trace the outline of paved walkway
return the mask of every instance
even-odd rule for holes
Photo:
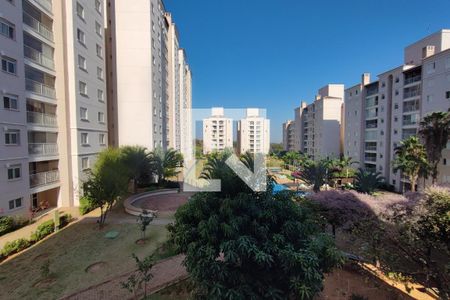
[[[30,239],[31,234],[36,231],[37,227],[44,222],[45,222],[54,218],[54,210],[53,210],[40,217],[32,224],[26,226],[14,231],[4,235],[0,237],[0,249],[8,242],[21,238]],[[61,216],[67,213],[71,214],[72,218],[80,218],[78,207],[62,208],[58,208],[59,214]]]
[[[60,299],[63,300],[112,300],[133,299],[133,295],[121,287],[121,282],[126,281],[128,277],[133,273],[129,272],[112,278],[102,283],[77,292],[71,295],[66,296]],[[183,255],[179,255],[156,263],[152,269],[153,277],[148,284],[147,291],[148,294],[156,292],[171,284],[175,283],[188,277],[188,273],[187,272],[182,264],[184,257]],[[142,289],[137,295],[143,295]]]

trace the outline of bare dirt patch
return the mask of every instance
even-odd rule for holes
[[[33,286],[33,287],[38,288],[48,288],[53,285],[56,281],[56,279],[51,277],[37,281]]]

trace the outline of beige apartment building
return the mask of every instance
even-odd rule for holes
[[[190,111],[192,105],[191,72],[187,63],[185,51],[180,48],[176,26],[170,14],[166,12],[163,2],[159,0],[141,0],[127,1],[107,0],[108,12],[107,45],[110,61],[108,65],[109,81],[108,97],[110,112],[109,128],[112,145],[118,146],[127,145],[141,145],[151,150],[157,147],[177,149],[183,153],[186,159],[193,157],[192,129]]]
[[[103,3],[99,0],[58,1],[44,0],[11,0],[0,2],[0,50],[2,65],[0,76],[0,91],[2,99],[0,106],[1,139],[0,146],[0,215],[11,214],[31,215],[31,211],[44,211],[57,206],[73,206],[79,204],[80,186],[84,173],[94,162],[97,153],[107,146],[107,117],[105,95],[104,26]]]
[[[224,112],[224,108],[220,107],[216,107],[211,109],[211,116],[207,118],[203,119],[203,154],[208,154],[210,153],[222,151],[226,149],[233,149],[233,120],[225,116]]]
[[[247,108],[245,117],[238,121],[237,135],[237,139],[238,153],[243,154],[247,152],[253,153],[257,153],[268,154],[270,149],[270,120],[262,115],[261,109],[255,108]]]
[[[361,167],[382,173],[388,183],[392,185],[400,192],[404,187],[409,189],[407,180],[398,172],[393,172],[392,163],[395,154],[394,150],[400,143],[404,139],[417,134],[420,120],[429,113],[437,111],[447,111],[450,107],[450,30],[441,30],[405,48],[404,55],[404,64],[378,75],[377,80],[371,81],[370,74],[363,74],[361,83],[345,90],[345,100],[344,111],[345,117],[344,140],[344,154],[360,162]],[[447,162],[450,158],[450,150],[445,148],[440,168],[440,183],[450,183],[450,168]]]
[[[299,107],[295,109],[295,130],[294,149],[302,152],[308,155],[314,159],[319,159],[329,157],[338,157],[341,153],[341,126],[342,118],[341,114],[344,96],[344,85],[340,84],[329,84],[319,90],[314,102],[308,105],[303,101]]]
[[[295,123],[293,120],[289,120],[282,124],[283,136],[283,149],[286,151],[294,151],[296,150],[295,139]]]

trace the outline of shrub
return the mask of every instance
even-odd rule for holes
[[[60,226],[61,228],[66,226],[66,225],[72,221],[72,215],[70,214],[65,214],[60,217]]]
[[[84,215],[90,212],[96,208],[96,207],[89,198],[85,197],[81,197],[83,198],[80,198],[80,202],[79,211],[81,215]]]
[[[1,236],[14,230],[14,221],[13,217],[9,216],[2,216],[4,217],[0,217],[0,236]]]
[[[31,235],[31,241],[36,242],[43,239],[45,237],[50,234],[54,232],[55,225],[53,220],[49,220],[49,221],[44,222],[38,226],[36,231]]]
[[[22,238],[9,242],[6,243],[1,251],[1,255],[6,258],[7,257],[12,254],[22,251],[22,250],[27,248],[31,245],[30,241],[29,241],[25,239]]]

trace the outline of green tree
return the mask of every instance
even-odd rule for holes
[[[328,182],[330,173],[325,161],[315,161],[317,162],[312,162],[306,165],[303,169],[299,174],[300,179],[304,181],[307,185],[313,185],[313,192],[319,192],[321,187]]]
[[[142,234],[142,237],[144,241],[145,239],[145,233],[147,228],[153,220],[155,216],[151,213],[144,209],[138,218],[138,223],[139,223]]]
[[[201,173],[200,178],[209,180],[216,179],[221,179],[221,191],[218,193],[224,196],[232,196],[242,192],[250,192],[251,190],[234,172],[226,163],[227,159],[232,155],[231,151],[227,150],[220,153],[213,153],[209,155]],[[247,153],[240,157],[241,162],[243,162],[246,167],[253,170],[253,157]]]
[[[420,123],[419,133],[423,140],[426,150],[428,159],[431,164],[431,172],[433,184],[435,184],[438,176],[438,165],[442,157],[442,150],[446,148],[446,144],[448,143],[450,131],[450,112],[433,112],[433,113],[426,115]]]
[[[196,297],[202,299],[311,299],[321,290],[324,275],[342,262],[342,254],[336,249],[332,237],[322,232],[322,226],[313,210],[305,205],[294,203],[288,193],[280,193],[274,196],[269,192],[256,194],[239,194],[232,197],[220,197],[220,194],[199,193],[192,197],[188,203],[178,209],[175,224],[170,226],[171,238],[180,252],[186,254],[185,264],[196,287],[194,291]]]
[[[400,170],[403,174],[407,176],[410,182],[412,192],[416,192],[416,183],[421,172],[421,170],[426,170],[428,167],[428,163],[425,148],[420,142],[417,136],[412,136],[400,142],[400,144],[395,150],[395,157],[392,163],[393,163],[394,171],[396,172]]]
[[[138,185],[146,183],[149,181],[151,172],[151,167],[149,155],[145,147],[137,146],[125,146],[119,149],[122,151],[124,165],[125,165],[128,171],[129,177],[133,182],[133,192],[136,193]]]
[[[87,181],[83,183],[83,192],[85,197],[91,202],[91,206],[100,208],[101,212],[98,222],[100,228],[104,225],[108,213],[111,209],[115,201],[125,194],[127,193],[129,177],[128,179],[127,169],[124,164],[121,151],[118,149],[109,148],[101,152],[98,157],[93,169],[90,173]]]
[[[160,147],[153,150],[150,154],[150,160],[153,172],[157,175],[158,179],[158,183],[164,183],[168,178],[173,177],[180,173],[180,169],[183,165],[183,157],[181,153],[173,149],[169,149],[165,151]]]
[[[360,168],[359,168],[355,176],[355,189],[359,192],[368,194],[372,194],[382,185],[384,181],[384,177],[382,177],[380,172],[374,172]]]
[[[141,260],[133,253],[132,256],[136,263],[137,271],[129,276],[125,282],[121,282],[121,287],[125,289],[134,294],[136,298],[138,289],[143,289],[144,293],[144,300],[147,296],[147,285],[149,281],[154,277],[151,271],[154,265],[154,260],[153,256],[148,256]]]

